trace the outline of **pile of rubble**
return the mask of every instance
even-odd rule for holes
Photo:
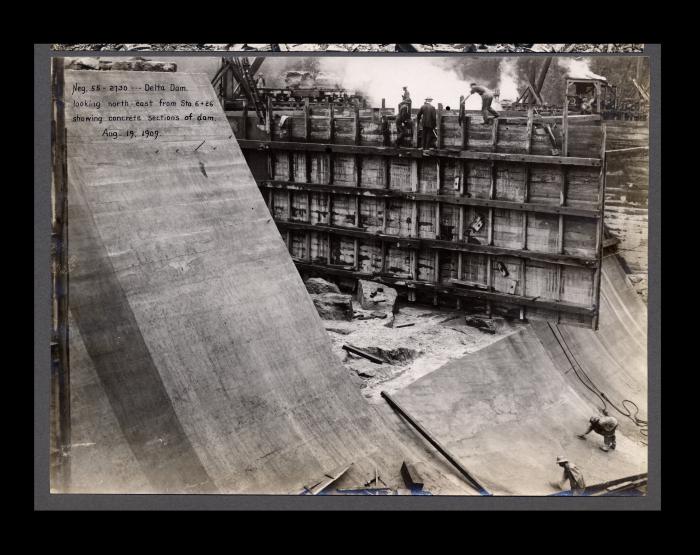
[[[72,70],[99,70],[104,71],[108,70],[123,71],[144,71],[167,72],[173,72],[177,71],[177,64],[170,62],[156,61],[148,60],[138,57],[127,60],[116,61],[109,58],[80,57],[82,58],[67,59],[65,69]]]
[[[326,328],[332,343],[332,348],[364,395],[371,402],[381,403],[380,391],[384,390],[392,392],[435,370],[451,360],[479,349],[521,328],[523,324],[502,318],[463,313],[440,307],[412,305],[400,305],[397,291],[391,286],[359,279],[353,293],[343,292],[337,284],[321,278],[314,277],[305,280],[306,287],[321,318],[327,321]]]

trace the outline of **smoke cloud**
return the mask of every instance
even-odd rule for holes
[[[421,105],[426,97],[432,97],[435,105],[439,103],[456,109],[459,104],[459,96],[468,94],[470,82],[462,77],[452,68],[442,66],[439,61],[426,58],[391,58],[353,58],[345,60],[340,64],[334,61],[323,60],[322,66],[325,71],[335,71],[339,76],[343,87],[362,92],[373,106],[379,106],[382,98],[386,99],[388,107],[397,104],[400,100],[403,86],[407,86],[414,105]]]
[[[504,58],[499,65],[499,82],[500,100],[507,100],[513,102],[519,98],[518,86],[519,80],[517,72],[517,64],[516,60]]]
[[[584,58],[558,58],[558,63],[566,72],[569,77],[583,79],[594,79],[607,80],[606,78],[591,71],[590,66],[590,59]]]

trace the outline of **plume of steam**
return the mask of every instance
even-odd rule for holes
[[[514,59],[504,58],[499,65],[499,97],[501,101],[507,100],[513,102],[519,97],[518,89],[518,80],[516,62]]]
[[[517,59],[503,59],[498,67],[480,60],[458,60],[454,58],[402,57],[352,57],[290,57],[266,59],[263,70],[269,82],[275,82],[277,86],[284,86],[285,71],[309,69],[311,62],[315,73],[320,72],[326,75],[330,86],[337,85],[344,89],[364,95],[371,106],[379,106],[383,98],[389,107],[396,107],[401,100],[402,86],[407,86],[415,107],[420,106],[429,95],[436,107],[439,102],[457,111],[459,104],[459,96],[468,96],[471,82],[477,82],[488,87],[500,77],[500,95],[502,99],[515,100],[517,96]],[[467,110],[481,110],[481,97],[473,94],[464,105]],[[502,108],[495,99],[492,106],[497,110]]]
[[[363,93],[372,105],[377,106],[384,97],[389,107],[400,101],[403,86],[408,86],[414,106],[422,104],[426,97],[432,97],[436,106],[438,102],[456,109],[459,103],[459,96],[469,94],[469,81],[459,76],[454,68],[443,67],[438,59],[422,58],[344,58],[340,60],[321,58],[324,70],[338,74],[341,79],[341,85],[345,88],[354,89]]]
[[[558,63],[567,73],[570,78],[589,79],[597,79],[607,81],[605,77],[593,73],[590,68],[590,60],[585,58],[558,58]]]

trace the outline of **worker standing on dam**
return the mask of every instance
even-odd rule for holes
[[[420,109],[417,115],[416,122],[417,126],[422,124],[422,145],[423,151],[433,147],[434,141],[436,138],[435,130],[437,121],[437,113],[435,107],[431,106],[432,99],[431,97],[427,97],[424,104]]]
[[[402,100],[399,107],[403,104],[407,106],[409,114],[410,114],[411,107],[412,103],[410,95],[410,93],[408,90],[407,86],[403,86]]]
[[[618,422],[616,418],[608,415],[605,411],[603,417],[596,416],[592,416],[589,421],[589,426],[586,432],[577,436],[581,439],[586,439],[586,435],[593,431],[603,436],[604,445],[599,448],[606,452],[616,448],[616,438],[615,433],[618,426]]]
[[[499,117],[499,113],[492,108],[491,106],[493,99],[493,93],[487,88],[476,83],[470,83],[470,94],[463,100],[466,101],[473,94],[479,94],[482,99],[482,107],[483,123],[488,124],[492,115],[495,119]]]
[[[556,462],[563,470],[563,475],[561,481],[552,483],[551,485],[562,490],[568,480],[573,495],[576,496],[582,495],[586,487],[583,475],[579,468],[574,464],[568,461],[566,457],[562,456],[558,456]]]

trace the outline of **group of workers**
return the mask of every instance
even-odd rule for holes
[[[603,445],[599,448],[605,452],[616,449],[616,437],[615,433],[618,426],[618,422],[616,418],[608,415],[606,411],[603,411],[603,417],[595,415],[590,418],[587,431],[576,436],[579,438],[585,440],[587,435],[593,431],[597,433],[603,437]],[[585,481],[581,470],[564,456],[558,456],[556,462],[563,470],[563,474],[561,480],[551,484],[554,488],[563,489],[568,481],[572,496],[577,496],[582,495],[586,487]]]
[[[591,416],[587,431],[576,436],[585,440],[587,435],[593,431],[597,433],[603,437],[603,445],[599,448],[605,452],[616,449],[616,438],[615,433],[618,426],[618,420],[603,411],[603,416]],[[416,115],[416,124],[421,128],[422,148],[426,150],[434,147],[437,136],[436,130],[437,124],[437,112],[431,103],[433,99],[428,96]],[[586,487],[585,481],[581,470],[564,456],[558,456],[556,462],[563,470],[563,475],[560,481],[550,484],[556,488],[563,489],[568,481],[572,495],[582,495]],[[396,120],[397,135],[396,146],[403,146],[405,139],[411,136],[411,100],[409,90],[404,86]],[[468,97],[460,96],[460,121],[464,114],[464,105],[467,99],[473,94],[479,94],[482,99],[482,112],[484,124],[490,123],[492,119],[500,117],[498,112],[492,108],[493,94],[489,89],[476,83],[471,83]]]
[[[427,97],[424,103],[418,111],[416,118],[416,124],[421,130],[421,145],[424,150],[432,149],[436,143],[437,135],[436,129],[437,125],[437,111],[432,104],[433,98]],[[411,136],[411,100],[408,88],[404,86],[396,120],[397,137],[396,146],[404,146],[405,139]],[[499,116],[498,112],[491,107],[494,96],[492,91],[485,87],[476,83],[471,83],[469,96],[460,95],[460,121],[464,114],[464,106],[467,99],[474,94],[480,95],[482,100],[482,107],[483,123],[487,124]]]

